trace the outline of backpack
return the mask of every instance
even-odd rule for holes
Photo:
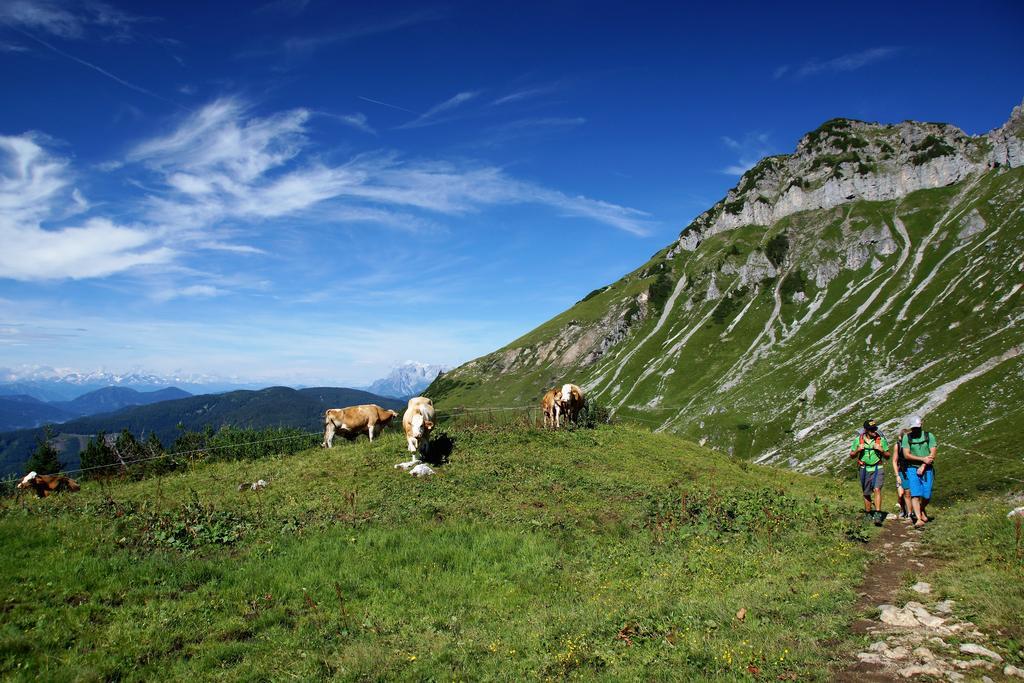
[[[885,452],[881,447],[882,434],[875,438],[873,443],[865,438],[866,434],[861,434],[859,438],[859,447],[868,447],[877,454],[878,460],[874,463],[865,466],[870,467],[880,467],[885,457]]]
[[[908,432],[906,435],[908,442],[907,452],[909,452],[911,446],[930,443],[931,435],[929,432],[922,430],[921,437],[922,438],[914,440]],[[899,456],[898,469],[901,471],[906,471],[911,465],[903,455],[904,449],[902,446],[902,439],[900,439],[900,444],[898,450],[898,458]]]

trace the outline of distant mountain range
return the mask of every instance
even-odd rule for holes
[[[47,423],[60,423],[74,418],[116,411],[129,406],[144,405],[191,396],[190,393],[174,387],[170,387],[155,391],[141,392],[125,387],[105,387],[84,394],[70,401],[60,401],[46,402],[25,394],[18,394],[7,396],[0,396],[0,431],[37,427]]]
[[[0,368],[0,397],[8,397],[16,395],[26,395],[47,403],[70,401],[92,392],[110,387],[132,389],[139,392],[150,392],[172,386],[191,394],[201,394],[243,389],[256,389],[262,385],[245,382],[231,382],[195,374],[185,374],[162,376],[149,373],[126,373],[59,371],[49,369],[27,372],[16,372],[10,369]]]
[[[69,470],[78,467],[80,450],[90,437],[99,432],[117,433],[126,428],[140,438],[154,432],[166,447],[170,447],[180,432],[178,425],[189,431],[199,431],[208,426],[218,429],[225,425],[243,428],[293,427],[313,431],[322,430],[323,411],[327,408],[372,403],[401,412],[405,407],[405,401],[380,396],[356,389],[327,387],[296,389],[284,387],[273,387],[257,391],[241,390],[218,394],[199,395],[124,408],[116,412],[73,419],[53,427],[58,447],[62,449],[61,459]],[[20,473],[24,464],[45,431],[41,427],[0,433],[0,476]]]
[[[366,388],[369,392],[382,396],[398,398],[407,398],[418,395],[437,378],[439,374],[449,369],[448,366],[411,361],[407,361],[401,365],[394,367],[387,377],[375,381]]]

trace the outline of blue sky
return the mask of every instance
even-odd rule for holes
[[[374,379],[405,358],[455,365],[500,347],[644,262],[735,183],[739,174],[765,154],[790,152],[801,135],[837,115],[887,122],[911,119],[952,122],[972,135],[999,126],[1024,95],[1024,5],[1017,2],[808,4],[716,3],[694,10],[677,3],[378,3],[372,8],[320,0],[275,0],[265,3],[125,3],[4,0],[0,10],[0,366],[15,375],[40,366],[78,370],[178,372],[284,384],[359,384]]]

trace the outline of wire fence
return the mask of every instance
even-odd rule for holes
[[[479,427],[538,428],[547,427],[543,410],[540,405],[523,405],[473,408],[458,406],[445,410],[435,421],[440,425],[451,430],[470,429]],[[66,475],[80,475],[101,470],[125,472],[128,468],[161,460],[178,461],[200,455],[207,456],[213,452],[234,450],[239,453],[244,449],[273,443],[292,442],[301,439],[311,440],[323,436],[320,431],[296,433],[274,438],[216,444],[205,444],[201,447],[157,453],[144,457],[136,457],[116,463],[108,463],[62,471]],[[639,423],[644,426],[661,427],[667,424],[665,420],[645,416],[608,414],[605,422],[622,424]],[[1023,458],[998,456],[953,444],[945,444],[951,448],[992,461],[1021,463]],[[12,487],[22,478],[13,474],[0,480],[0,492]],[[1024,483],[1011,475],[997,478]]]

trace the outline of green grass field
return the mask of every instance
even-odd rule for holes
[[[770,679],[796,674],[801,680],[821,680],[860,644],[847,631],[868,553],[852,536],[878,533],[860,525],[854,484],[750,465],[678,439],[633,428],[607,427],[569,432],[482,427],[450,432],[456,443],[449,460],[432,479],[415,479],[391,467],[405,458],[404,439],[392,431],[371,445],[364,440],[285,457],[198,465],[192,471],[132,482],[85,482],[81,494],[4,500],[0,518],[0,613],[0,675],[11,680],[185,679],[262,680],[335,678],[353,680],[605,679],[609,680]],[[261,493],[237,491],[237,484],[262,478],[271,482]],[[1012,532],[998,539],[999,552],[1013,553]]]

